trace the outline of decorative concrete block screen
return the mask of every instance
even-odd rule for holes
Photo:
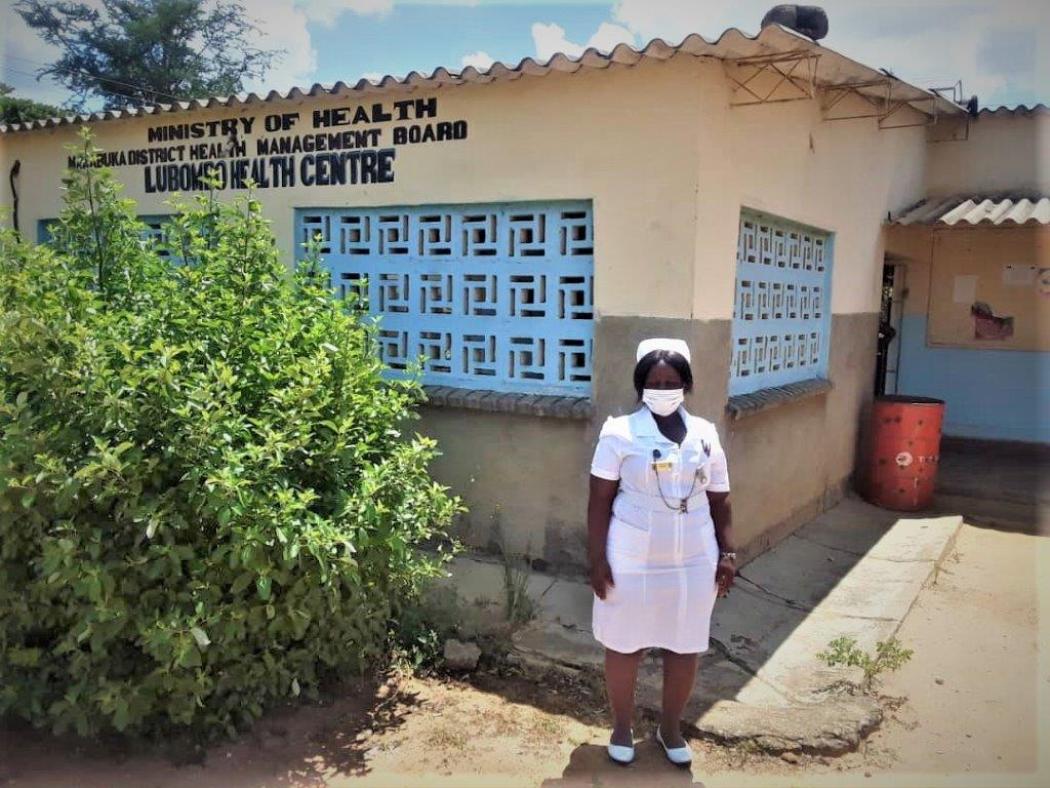
[[[544,394],[583,395],[590,394],[593,335],[593,223],[591,202],[562,202],[446,205],[365,209],[301,209],[296,212],[297,238],[301,243],[316,237],[337,293],[357,292],[368,312],[378,320],[379,355],[394,374],[407,370],[416,359],[423,360],[423,383],[464,388]]]
[[[157,256],[173,263],[180,263],[182,258],[172,254],[168,245],[167,224],[170,220],[170,216],[144,216],[138,218],[146,225],[142,236],[144,243],[156,243],[155,249]]]
[[[830,278],[832,262],[832,243],[830,234],[779,219],[743,210],[740,220],[737,255],[736,288],[733,318],[730,395],[742,395],[758,390],[827,376],[830,305]]]
[[[167,245],[168,241],[166,226],[171,219],[170,215],[147,215],[138,217],[145,227],[141,235],[143,244],[156,243],[156,252],[158,257],[176,264],[180,262],[180,258],[173,255]],[[37,234],[39,243],[49,243],[53,238],[52,226],[58,222],[57,218],[39,220]]]

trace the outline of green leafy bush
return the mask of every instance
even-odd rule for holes
[[[149,735],[181,730],[208,737],[235,732],[277,700],[313,692],[325,676],[360,670],[383,655],[398,612],[440,568],[444,546],[446,528],[461,505],[427,475],[435,444],[402,432],[422,394],[416,382],[385,382],[370,348],[372,329],[332,296],[314,254],[290,275],[254,199],[219,206],[207,195],[183,207],[170,226],[169,249],[181,262],[173,267],[140,239],[143,228],[106,170],[80,169],[67,176],[67,204],[48,247],[24,244],[10,233],[0,235],[0,709],[39,724],[91,734],[115,730]],[[85,136],[83,156],[93,152]]]

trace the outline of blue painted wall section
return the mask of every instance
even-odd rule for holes
[[[926,317],[922,315],[905,315],[902,324],[899,393],[937,397],[946,401],[945,434],[958,437],[1050,443],[1050,353],[1018,351],[928,347],[926,343]]]

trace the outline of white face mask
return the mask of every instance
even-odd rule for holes
[[[654,389],[643,389],[643,403],[655,414],[661,416],[667,416],[676,411],[684,400],[684,388],[670,390]]]

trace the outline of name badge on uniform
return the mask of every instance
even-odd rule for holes
[[[673,467],[673,463],[670,461],[654,461],[652,465],[653,469],[657,471],[664,470],[669,470]]]

